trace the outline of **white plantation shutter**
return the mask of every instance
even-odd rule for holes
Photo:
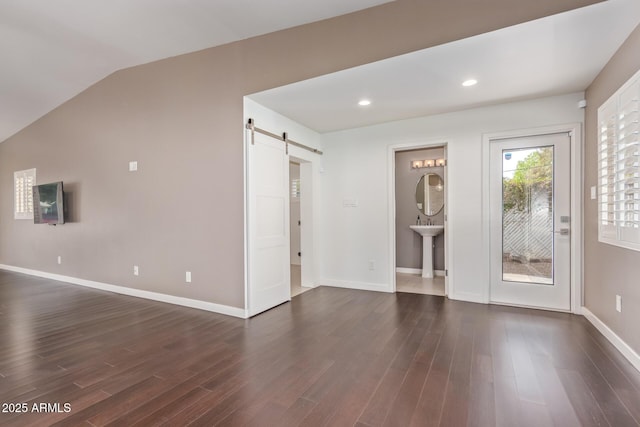
[[[14,172],[14,219],[33,219],[33,212],[34,214],[33,203],[32,188],[35,184],[36,180],[36,169],[31,169]]]
[[[605,103],[598,109],[599,141],[599,241],[640,251],[640,104],[640,72],[638,72]]]
[[[300,179],[292,179],[291,182],[291,197],[295,199],[299,198],[300,196]]]

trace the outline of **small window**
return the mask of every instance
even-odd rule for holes
[[[33,202],[32,188],[35,184],[36,180],[36,169],[31,169],[14,172],[14,219],[33,219],[34,215]]]
[[[598,109],[599,137],[599,154],[598,158],[599,180],[599,241],[610,244],[640,251],[640,100],[640,72],[638,72],[604,104]]]

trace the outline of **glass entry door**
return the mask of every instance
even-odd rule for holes
[[[491,143],[491,265],[491,302],[563,310],[570,310],[570,139],[568,133],[498,140]]]

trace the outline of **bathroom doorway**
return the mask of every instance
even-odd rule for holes
[[[394,152],[394,163],[395,239],[395,291],[400,292],[445,296],[447,292],[446,221],[446,196],[447,192],[446,159],[446,145],[441,144],[433,146],[423,146],[415,148],[399,149]]]

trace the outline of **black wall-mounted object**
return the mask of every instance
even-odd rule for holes
[[[52,183],[33,186],[34,224],[49,224],[53,225],[60,224],[64,224],[65,220],[64,210],[64,199],[63,184],[61,181]]]

